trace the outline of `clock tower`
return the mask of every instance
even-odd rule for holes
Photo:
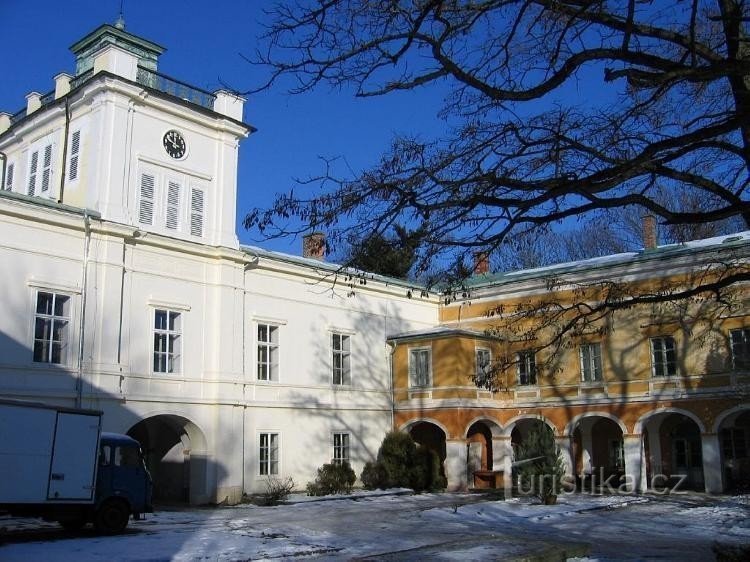
[[[243,99],[225,90],[207,91],[161,73],[158,64],[164,47],[126,31],[123,25],[102,25],[71,46],[76,62],[74,76],[64,73],[55,76],[55,89],[47,94],[30,93],[25,108],[14,114],[0,114],[0,151],[6,155],[6,166],[13,176],[9,184],[7,172],[3,187],[29,196],[41,197],[99,213],[103,219],[128,225],[138,229],[201,244],[237,248],[236,209],[238,142],[254,130],[242,121]]]

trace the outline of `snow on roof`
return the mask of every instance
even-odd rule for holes
[[[728,245],[743,245],[750,242],[750,230],[737,233],[675,244],[662,245],[650,250],[643,249],[637,252],[628,252],[603,256],[576,261],[559,263],[541,267],[494,274],[478,275],[467,280],[467,286],[474,287],[495,285],[554,274],[585,271],[604,267],[668,257],[695,252]]]

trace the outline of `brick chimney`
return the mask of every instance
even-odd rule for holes
[[[303,257],[316,259],[322,261],[325,259],[326,246],[324,233],[320,232],[314,232],[303,236]]]
[[[657,226],[656,217],[651,214],[647,214],[642,217],[643,239],[644,250],[654,250],[657,246]]]
[[[488,252],[484,251],[478,251],[474,253],[474,266],[473,271],[474,275],[480,275],[488,273],[490,272],[489,256]]]

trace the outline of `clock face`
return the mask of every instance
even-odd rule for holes
[[[177,130],[170,130],[163,136],[163,145],[166,151],[172,158],[179,159],[185,155],[186,151],[186,143],[182,135]]]

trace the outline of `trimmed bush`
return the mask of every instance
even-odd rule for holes
[[[388,475],[383,465],[378,462],[367,462],[363,468],[360,478],[365,489],[370,490],[387,488]]]
[[[385,436],[378,453],[378,459],[375,463],[369,462],[365,465],[361,477],[364,487],[371,490],[378,488],[400,487],[411,488],[416,492],[437,490],[445,488],[446,481],[442,471],[442,464],[437,453],[423,446],[418,446],[408,434],[400,432],[390,432]]]
[[[296,486],[291,476],[284,479],[269,477],[266,478],[266,492],[260,495],[259,505],[270,506],[274,506],[286,500]]]
[[[322,465],[317,471],[317,476],[314,482],[307,483],[307,494],[311,496],[320,496],[334,494],[343,494],[350,493],[356,479],[356,474],[350,466],[348,462],[342,463],[331,463]]]
[[[389,433],[385,436],[378,453],[378,461],[384,468],[387,476],[386,487],[412,487],[414,477],[413,473],[416,453],[416,444],[408,434],[394,431]]]

